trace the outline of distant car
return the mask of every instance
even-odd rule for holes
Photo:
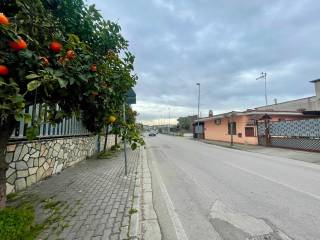
[[[152,131],[150,133],[149,131],[149,136],[156,136],[156,132]]]

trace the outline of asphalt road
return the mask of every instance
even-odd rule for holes
[[[263,239],[270,240],[277,239],[320,240],[320,165],[284,158],[236,150],[215,146],[180,137],[160,135],[154,137],[146,137],[147,149],[147,155],[152,175],[154,196],[154,203],[164,240],[176,239],[181,240],[197,240],[228,239],[232,240],[245,239]]]

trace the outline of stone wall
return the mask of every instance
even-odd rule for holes
[[[80,137],[74,137],[55,139],[40,140],[29,142],[12,143],[7,146],[6,161],[10,164],[6,174],[7,178],[7,193],[18,191],[24,189],[28,186],[54,174],[61,172],[65,168],[70,166],[91,156],[96,153],[97,143],[96,136],[84,136]]]
[[[114,145],[115,141],[115,136],[114,134],[110,134],[108,135],[107,144],[107,148],[109,148]],[[105,136],[101,136],[100,141],[100,151],[103,151],[104,144],[105,138]],[[120,138],[119,136],[118,139],[118,143],[119,145]]]

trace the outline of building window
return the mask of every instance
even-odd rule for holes
[[[245,127],[245,136],[248,137],[254,137],[254,127]]]
[[[230,135],[233,134],[231,135],[236,135],[236,122],[231,122],[233,123],[229,122],[228,125],[228,134]]]
[[[221,123],[221,119],[215,119],[214,122],[216,125],[220,125]]]

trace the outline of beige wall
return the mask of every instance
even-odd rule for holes
[[[213,140],[230,142],[231,138],[231,137],[228,133],[228,124],[229,118],[223,118],[220,125],[216,125],[213,120],[205,121],[205,139],[209,140]],[[235,143],[248,144],[258,145],[257,131],[256,126],[252,126],[250,127],[254,127],[255,136],[253,137],[246,137],[245,134],[245,128],[247,123],[251,118],[251,116],[238,116],[233,118],[236,123],[236,135],[233,135],[233,139]],[[292,120],[299,119],[299,117],[285,116],[272,116],[271,121],[278,121],[280,117],[283,120]],[[241,137],[238,136],[239,133],[243,133]]]
[[[314,83],[316,95],[316,97],[319,101],[320,97],[320,81],[318,81]]]
[[[215,125],[214,120],[206,121],[205,124],[205,139],[209,140],[226,141],[230,141],[231,137],[228,133],[228,123],[229,119],[227,118],[223,118],[220,125]],[[236,126],[237,134],[233,136],[234,143],[251,144],[258,144],[258,140],[257,137],[245,137],[245,130],[246,122],[247,124],[249,118],[246,116],[237,116],[239,117],[234,117],[234,121],[236,122]],[[242,133],[242,137],[238,137],[238,133]],[[253,126],[255,129],[255,136],[256,134],[256,128],[257,127]]]
[[[258,107],[254,109],[261,110],[265,110],[284,111],[297,111],[301,109],[304,109],[308,111],[319,111],[320,109],[320,101],[318,97],[309,97],[311,98],[307,98],[290,101],[276,104],[259,107]]]

